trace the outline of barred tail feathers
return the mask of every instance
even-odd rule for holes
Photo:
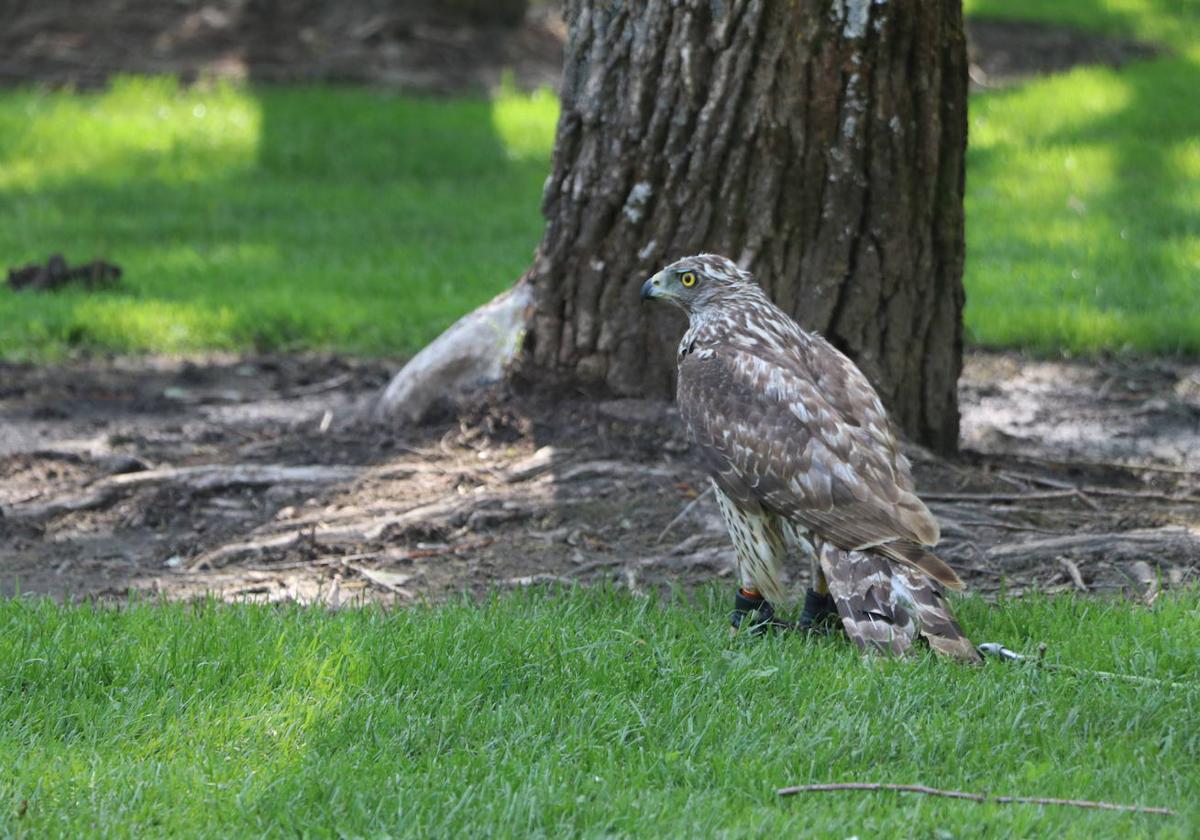
[[[936,652],[966,662],[979,662],[980,657],[969,639],[965,636],[937,584],[924,574],[874,551],[846,551],[824,542],[820,548],[820,563],[846,633],[860,649],[892,655],[903,655],[909,652],[917,636],[923,637]]]

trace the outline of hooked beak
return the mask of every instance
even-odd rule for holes
[[[646,300],[664,297],[663,286],[661,278],[661,272],[653,276],[644,283],[641,288],[641,299]]]

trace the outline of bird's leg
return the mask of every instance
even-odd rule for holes
[[[803,610],[797,625],[800,629],[811,632],[827,632],[835,627],[838,616],[836,605],[829,591],[825,575],[821,569],[817,555],[814,552],[811,556],[811,587],[807,590]]]
[[[731,621],[735,633],[744,626],[757,635],[763,633],[769,626],[779,626],[785,624],[774,619],[774,606],[762,595],[762,591],[781,596],[783,591],[780,581],[780,559],[784,553],[782,534],[774,518],[762,510],[754,511],[741,508],[723,492],[717,482],[713,479],[714,495],[727,525],[734,548],[740,587],[736,595]]]

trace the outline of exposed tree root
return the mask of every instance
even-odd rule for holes
[[[444,403],[452,404],[466,393],[499,381],[518,350],[528,319],[528,312],[533,299],[529,284],[519,283],[485,305],[464,316],[416,355],[400,370],[381,394],[372,411],[375,420],[419,422]]]

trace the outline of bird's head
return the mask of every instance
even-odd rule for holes
[[[707,254],[700,254],[675,261],[645,281],[641,289],[641,299],[664,300],[681,308],[690,316],[733,299],[740,298],[748,287],[754,287],[753,281],[730,260],[722,256]]]

